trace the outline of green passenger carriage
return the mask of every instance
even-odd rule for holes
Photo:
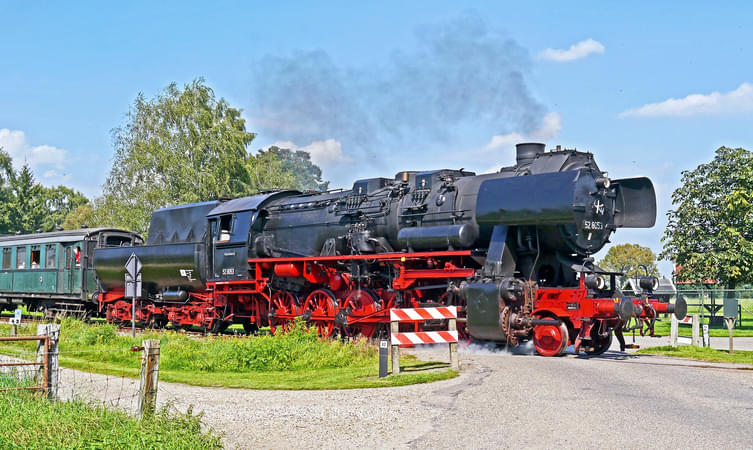
[[[98,290],[98,282],[93,266],[93,255],[96,248],[133,246],[143,244],[143,239],[138,235],[129,231],[107,228],[85,228],[83,229],[0,237],[0,310],[12,310],[22,305],[26,305],[28,311],[42,311],[48,317],[58,313],[86,314],[96,310],[97,304],[93,296]]]

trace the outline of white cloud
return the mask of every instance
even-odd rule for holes
[[[282,148],[287,148],[293,150],[301,150],[310,154],[312,162],[321,168],[325,168],[347,162],[353,161],[353,159],[343,153],[341,143],[334,139],[329,139],[322,141],[315,141],[306,146],[300,147],[291,141],[282,141],[276,142],[272,145]]]
[[[567,50],[548,48],[539,53],[540,58],[552,61],[561,62],[567,62],[583,58],[593,53],[604,53],[605,49],[604,45],[597,41],[590,38],[571,45]]]
[[[528,134],[512,133],[501,135],[497,135],[493,136],[489,143],[482,149],[487,150],[496,150],[502,148],[512,148],[515,144],[531,140],[538,141],[545,141],[559,136],[562,128],[562,120],[560,115],[554,111],[544,116],[540,127]]]
[[[692,94],[680,99],[673,98],[660,102],[648,104],[622,112],[618,117],[684,117],[698,115],[711,115],[748,113],[753,111],[753,84],[744,81],[737,89],[726,93],[714,92],[707,94]]]
[[[32,146],[27,140],[24,132],[19,130],[10,130],[3,127],[0,131],[0,145],[13,159],[16,166],[18,166],[28,163],[30,167],[36,171],[45,170],[42,177],[46,178],[52,168],[60,170],[64,170],[67,155],[67,151],[50,145],[44,145]],[[56,171],[55,176],[59,175]]]

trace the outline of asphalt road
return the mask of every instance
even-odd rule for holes
[[[577,357],[571,354],[557,358],[508,355],[464,355],[461,360],[465,365],[464,383],[436,387],[433,393],[420,399],[427,410],[439,411],[442,418],[431,430],[415,438],[405,436],[408,447],[530,448],[750,448],[753,444],[753,370],[740,370],[734,366],[694,362],[655,356],[626,354],[610,351],[600,357]]]

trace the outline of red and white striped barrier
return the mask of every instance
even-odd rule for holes
[[[439,320],[444,319],[457,319],[457,306],[449,306],[447,307],[417,308],[412,308],[398,309],[394,308],[390,310],[391,321],[399,321],[397,322],[408,321]]]
[[[415,332],[393,333],[391,336],[391,345],[405,345],[428,344],[441,344],[458,343],[458,331],[429,331],[427,332]]]
[[[391,327],[392,367],[392,374],[400,373],[399,359],[401,346],[410,346],[420,344],[449,344],[450,356],[450,364],[453,369],[459,370],[459,362],[457,354],[458,332],[456,328],[457,312],[457,306],[449,306],[445,307],[417,308],[390,309]],[[448,330],[436,331],[408,332],[399,332],[399,322],[419,322],[428,320],[447,320]]]

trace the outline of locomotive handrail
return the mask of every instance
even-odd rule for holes
[[[248,263],[262,263],[267,262],[278,263],[282,262],[325,261],[356,260],[401,260],[402,258],[411,259],[418,259],[428,257],[451,256],[471,256],[471,250],[458,250],[456,251],[415,252],[401,252],[374,254],[346,255],[326,256],[290,257],[274,258],[249,258]]]

